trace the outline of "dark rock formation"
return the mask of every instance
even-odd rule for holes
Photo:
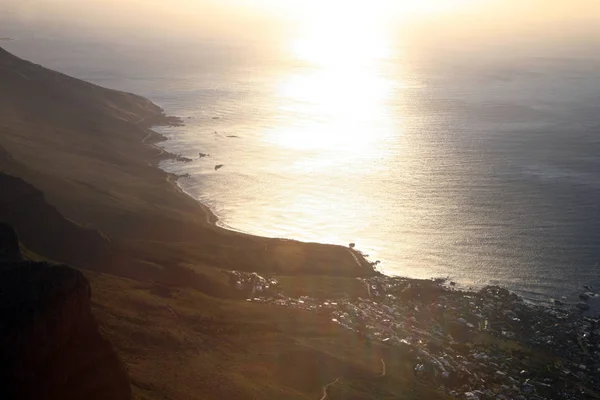
[[[177,155],[174,157],[176,161],[183,162],[187,163],[193,161],[192,159],[181,155]]]
[[[581,303],[581,302],[577,304],[576,305],[576,306],[579,310],[586,311],[590,309],[590,305],[586,303]]]
[[[0,222],[0,263],[15,262],[22,261],[22,256],[20,251],[19,240],[17,235],[15,231],[9,225]]]
[[[103,338],[91,313],[91,291],[88,281],[78,270],[62,265],[54,265],[44,262],[18,261],[13,255],[18,249],[17,235],[4,224],[0,228],[0,247],[6,250],[5,254],[10,254],[12,261],[0,260],[0,399],[43,399],[47,400],[94,399],[131,399],[131,390],[129,380],[122,363],[109,342]]]
[[[223,164],[217,164],[219,165],[215,165],[214,169],[217,170],[223,167],[225,165]]]

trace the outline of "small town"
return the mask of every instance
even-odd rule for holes
[[[455,285],[444,280],[419,280],[382,276],[358,279],[364,283],[366,296],[355,299],[341,297],[325,300],[303,296],[296,298],[286,296],[276,279],[252,273],[231,272],[231,281],[237,289],[245,293],[248,301],[301,309],[311,312],[327,313],[333,322],[364,336],[365,340],[378,341],[390,346],[406,346],[414,357],[414,373],[421,381],[439,386],[451,397],[473,400],[482,399],[571,399],[596,398],[596,392],[600,390],[600,327],[598,318],[583,315],[584,303],[569,305],[554,301],[545,306],[529,304],[515,294],[498,287],[486,287],[476,292],[457,290]],[[589,291],[582,299],[597,296]]]

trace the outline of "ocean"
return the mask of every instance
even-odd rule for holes
[[[180,42],[108,41],[23,35],[2,44],[7,50],[43,65],[98,84],[147,96],[170,114],[181,117],[186,126],[157,129],[169,138],[160,145],[170,152],[192,158],[191,162],[164,161],[161,168],[184,176],[178,182],[185,191],[214,210],[222,227],[267,236],[347,245],[353,241],[384,273],[418,278],[447,277],[465,287],[501,285],[533,301],[545,302],[552,298],[576,302],[583,285],[600,285],[600,40],[553,43],[535,41],[486,43],[484,47],[445,46],[432,48],[393,43],[370,53],[349,51],[329,57],[336,49],[311,45],[299,42],[292,49],[261,44],[225,45],[216,41]]]

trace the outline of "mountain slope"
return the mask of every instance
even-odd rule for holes
[[[64,218],[57,210],[46,202],[43,193],[20,179],[0,172],[0,185],[2,192],[0,199],[0,220],[9,223],[19,232],[22,241],[26,243],[29,250],[53,260],[94,269],[101,268],[110,262],[111,252],[109,241],[98,232],[81,226]]]
[[[207,209],[181,191],[169,181],[174,178],[155,167],[160,151],[147,145],[161,138],[148,128],[153,124],[168,124],[176,121],[165,116],[160,108],[139,96],[99,87],[20,59],[0,49],[0,145],[16,163],[0,163],[0,170],[22,179],[44,193],[46,200],[68,219],[104,233],[124,251],[116,252],[125,258],[150,259],[162,263],[201,262],[229,269],[276,271],[296,274],[301,273],[368,275],[374,272],[363,262],[357,262],[347,249],[342,247],[260,238],[217,228],[209,223],[213,217]],[[120,262],[125,266],[133,264],[129,259]]]
[[[94,268],[84,272],[92,287],[92,310],[100,326],[126,364],[136,399],[310,399],[322,397],[323,386],[341,376],[340,387],[352,386],[353,399],[376,398],[368,387],[381,372],[381,358],[389,357],[390,365],[385,393],[389,397],[405,399],[438,399],[438,392],[418,384],[411,374],[414,358],[406,352],[365,341],[331,321],[330,315],[251,303],[239,298],[225,270],[232,269],[285,275],[291,287],[302,274],[302,287],[316,287],[326,274],[330,276],[326,286],[342,293],[350,287],[365,289],[354,277],[374,274],[363,259],[345,247],[258,237],[224,230],[209,223],[211,216],[206,209],[172,185],[169,175],[155,167],[159,151],[147,145],[159,137],[149,129],[151,123],[170,123],[159,108],[140,97],[98,87],[48,70],[0,51],[0,182],[10,195],[0,201],[0,218],[18,225],[24,245],[45,258],[70,261],[77,267]],[[110,262],[102,262],[106,242],[110,249]],[[96,353],[90,343],[77,351]]]

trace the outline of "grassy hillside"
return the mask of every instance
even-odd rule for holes
[[[157,295],[157,289],[154,285],[124,279],[105,274],[87,273],[93,288],[95,314],[102,323],[104,332],[112,341],[128,366],[136,399],[321,399],[324,384],[340,379],[330,390],[330,399],[432,399],[443,398],[435,389],[426,387],[416,382],[412,370],[413,356],[402,350],[368,342],[345,330],[325,316],[291,309],[230,300],[219,300],[194,290],[176,289],[168,294]],[[386,364],[386,376],[382,376],[382,358]]]

